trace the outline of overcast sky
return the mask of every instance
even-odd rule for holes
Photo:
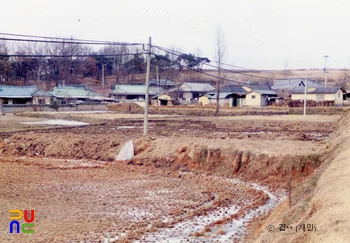
[[[227,48],[225,62],[240,66],[256,69],[284,69],[287,65],[288,69],[307,68],[324,68],[325,62],[323,56],[328,55],[328,68],[350,68],[350,1],[344,0],[249,0],[211,1],[203,0],[199,1],[181,0],[172,1],[120,0],[62,0],[58,1],[40,0],[7,0],[2,2],[0,14],[0,32],[61,37],[73,37],[83,39],[90,39],[114,41],[141,42],[148,42],[148,36],[152,37],[152,44],[167,47],[175,46],[186,52],[196,53],[200,49],[202,55],[214,60],[215,34],[218,24],[224,32]]]

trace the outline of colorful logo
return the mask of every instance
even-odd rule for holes
[[[33,234],[34,232],[34,223],[31,223],[34,221],[35,215],[35,210],[30,210],[24,210],[24,215],[23,212],[20,210],[10,210],[10,219],[11,221],[9,226],[10,234],[13,234],[14,228],[15,228],[17,234],[21,232],[20,231],[23,233],[29,234]],[[23,223],[21,227],[20,225],[20,222],[17,220],[19,220],[24,216],[25,223]],[[29,211],[30,211],[30,215],[29,212]]]

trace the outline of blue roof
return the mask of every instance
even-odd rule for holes
[[[103,98],[102,96],[95,91],[86,87],[87,86],[59,86],[61,87],[56,87],[51,91],[50,92],[52,95],[58,98],[87,98],[91,99],[96,98]]]
[[[308,87],[307,85],[307,94],[334,94],[340,90],[342,89],[339,87]],[[304,94],[305,90],[305,88],[303,87],[298,87],[291,90],[291,94]]]
[[[254,92],[258,93],[262,95],[277,95],[277,92],[273,90],[253,90],[248,93],[250,93]]]
[[[305,86],[304,82],[304,78],[291,78],[287,79],[276,79],[275,78],[274,83],[271,88],[277,90],[289,89],[290,90],[294,88],[300,87],[304,87]],[[324,87],[323,85],[318,82],[314,81],[310,79],[307,79],[307,87]]]
[[[247,91],[240,85],[228,85],[221,87],[221,90],[220,90],[222,93],[227,92],[242,94],[243,95],[247,93]]]
[[[4,85],[0,85],[0,97],[5,98],[31,98],[35,92],[39,90],[36,86],[14,86]]]

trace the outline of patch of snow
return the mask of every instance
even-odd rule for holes
[[[35,125],[55,125],[72,126],[81,126],[90,125],[87,123],[82,122],[74,121],[59,119],[54,119],[52,120],[44,120],[40,121],[26,122],[21,122],[22,124]]]

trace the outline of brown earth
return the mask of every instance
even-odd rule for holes
[[[116,104],[114,103],[106,105],[106,110],[109,111],[117,111],[129,114],[139,114],[144,112],[144,109],[140,106],[134,103],[118,103]]]
[[[348,228],[350,223],[349,212],[349,198],[348,194],[349,182],[349,149],[347,145],[349,143],[350,125],[350,115],[346,115],[340,122],[339,128],[335,133],[331,135],[328,145],[332,152],[320,168],[301,185],[297,183],[293,184],[292,203],[290,208],[288,202],[284,202],[273,211],[272,214],[263,221],[255,224],[252,231],[256,234],[251,238],[250,242],[286,242],[286,238],[290,242],[349,242],[350,236]],[[282,232],[278,230],[279,224],[284,224],[295,227],[291,230],[286,229]],[[271,225],[275,226],[276,230],[272,233],[266,230]],[[305,231],[303,227],[305,224]]]
[[[327,158],[331,157],[333,151],[341,142],[332,132],[339,131],[339,116],[309,116],[305,119],[299,116],[252,117],[190,117],[178,116],[154,117],[149,122],[149,138],[140,138],[142,131],[142,117],[129,119],[104,118],[104,114],[80,114],[73,117],[92,117],[96,121],[100,118],[98,124],[81,127],[55,127],[32,126],[23,131],[20,125],[18,131],[14,131],[13,126],[7,131],[3,122],[0,134],[3,140],[0,144],[1,182],[1,204],[6,205],[1,212],[3,220],[1,226],[9,224],[6,220],[9,209],[30,207],[38,210],[37,233],[31,240],[23,236],[0,235],[1,240],[57,241],[74,240],[102,240],[108,233],[127,232],[129,238],[137,238],[148,230],[154,230],[167,226],[160,221],[160,214],[174,219],[174,223],[200,213],[212,210],[219,205],[241,202],[250,198],[253,204],[247,206],[247,210],[263,204],[268,199],[259,191],[240,187],[233,191],[232,185],[210,177],[207,173],[228,177],[235,177],[268,185],[272,189],[288,189],[287,178],[291,178],[293,188],[307,182],[327,164]],[[112,162],[123,144],[130,139],[134,140],[136,157],[127,163],[118,163]],[[308,186],[304,191],[293,190],[293,198],[302,201],[311,193]],[[204,209],[199,206],[213,199],[215,193],[217,198],[213,208]],[[252,226],[251,234],[256,235],[263,231],[262,223]],[[173,191],[159,197],[144,195],[148,191],[158,192]],[[185,217],[173,217],[182,214],[187,210],[196,209]],[[157,226],[153,229],[148,229],[146,223],[150,220]],[[122,214],[135,211],[131,218],[124,219]],[[134,223],[141,210],[145,217]],[[178,171],[190,171],[195,174],[183,175]],[[280,207],[287,211],[285,202]],[[270,217],[282,210],[278,208]],[[60,235],[57,230],[68,232]],[[26,200],[15,200],[19,198],[26,198]],[[18,117],[18,120],[28,118]],[[0,230],[6,232],[7,228]],[[50,230],[55,225],[55,230]],[[262,215],[266,218],[270,215]]]

